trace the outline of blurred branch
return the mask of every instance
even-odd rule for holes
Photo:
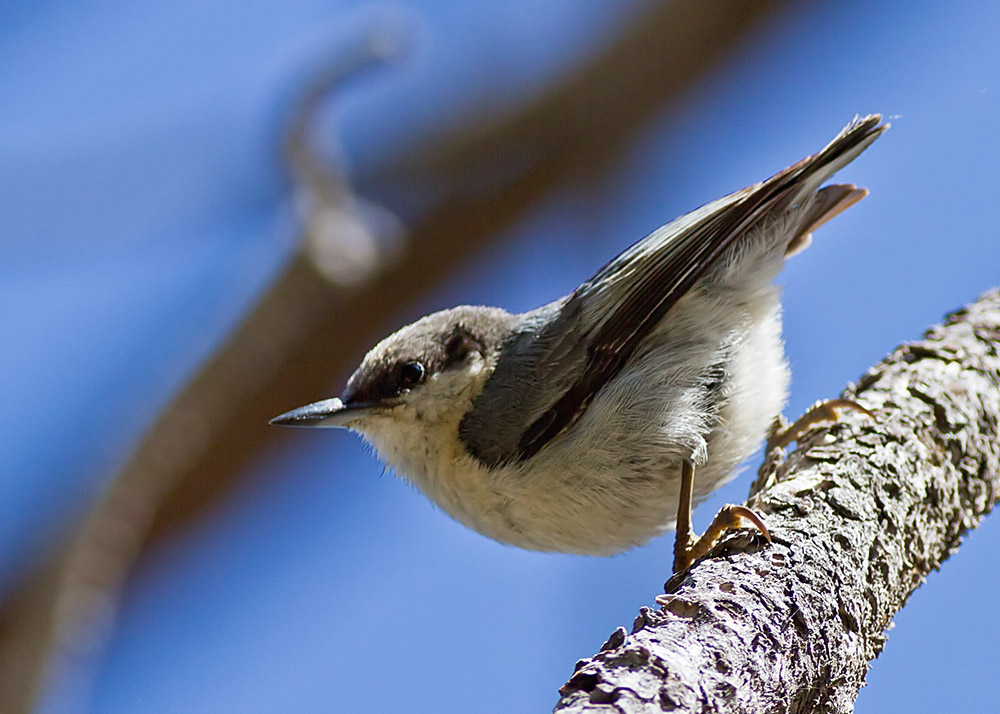
[[[644,607],[629,635],[619,627],[596,657],[580,662],[566,686],[556,712],[795,712],[799,714],[852,711],[870,662],[881,652],[893,616],[932,570],[958,548],[963,534],[978,524],[1000,497],[1000,290],[994,290],[928,332],[920,342],[901,346],[843,394],[877,413],[877,424],[856,416],[827,430],[814,432],[786,459],[776,450],[762,468],[748,504],[766,517],[775,544],[763,547],[751,537],[733,536],[706,559],[668,581],[657,612]]]
[[[390,258],[400,247],[386,213],[374,212],[391,230],[372,231],[372,211],[354,195],[343,172],[321,164],[303,142],[324,89],[347,75],[350,63],[328,74],[307,91],[289,135],[288,157],[307,216],[301,250],[231,338],[177,396],[65,546],[18,589],[0,611],[0,712],[27,714],[49,668],[76,670],[80,680],[89,681],[110,630],[122,586],[136,559],[167,532],[184,525],[237,485],[248,462],[280,436],[266,420],[289,405],[308,401],[328,389],[332,376],[345,373],[365,346],[378,336],[370,333],[499,234],[544,195],[569,182],[596,180],[645,122],[688,89],[764,15],[781,2],[708,0],[654,4],[609,47],[583,64],[539,100],[515,114],[477,122],[474,132],[449,132],[410,155],[364,175],[366,186],[433,179],[452,189],[413,226],[401,260],[392,265]],[[471,194],[464,179],[499,166],[514,148],[530,159],[522,169]],[[343,319],[364,313],[365,320]]]

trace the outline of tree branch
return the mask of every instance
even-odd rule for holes
[[[993,290],[927,332],[922,341],[901,346],[843,394],[876,413],[877,423],[853,412],[832,427],[810,433],[792,454],[773,451],[752,488],[748,505],[764,516],[774,538],[773,546],[746,532],[727,539],[704,560],[667,581],[660,611],[643,608],[629,635],[620,627],[595,657],[582,661],[564,688],[556,712],[850,712],[870,662],[881,650],[892,618],[915,589],[959,546],[963,534],[978,524],[1000,496],[1000,290]]]

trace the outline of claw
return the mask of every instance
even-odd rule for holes
[[[716,517],[717,519],[727,508],[736,521],[733,527],[740,527],[740,519],[744,519],[751,522],[760,532],[763,537],[768,543],[772,543],[772,538],[768,529],[759,515],[752,510],[746,507],[737,505],[728,505],[723,507],[720,512]],[[711,528],[706,533],[710,532]]]
[[[767,453],[776,448],[784,448],[800,438],[820,424],[825,423],[833,423],[840,419],[838,411],[845,409],[859,412],[872,419],[877,419],[873,413],[852,400],[840,398],[817,403],[791,425],[783,429],[778,428],[769,436],[766,446]]]

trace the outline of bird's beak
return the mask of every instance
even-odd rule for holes
[[[344,403],[340,398],[331,398],[292,410],[270,420],[270,424],[290,426],[348,428],[355,421],[369,415],[374,407],[379,405],[367,403]]]

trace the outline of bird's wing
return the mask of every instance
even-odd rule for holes
[[[617,256],[563,301],[541,308],[534,327],[515,337],[504,350],[496,370],[463,423],[460,433],[472,452],[490,466],[529,458],[577,420],[602,387],[618,373],[638,346],[682,296],[718,261],[725,251],[766,221],[777,219],[815,193],[826,179],[858,155],[889,126],[879,124],[881,117],[874,115],[854,120],[826,147],[762,182],[721,198],[664,226]]]

